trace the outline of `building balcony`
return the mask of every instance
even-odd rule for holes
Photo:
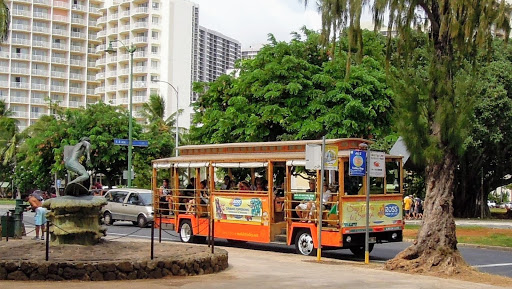
[[[30,115],[31,118],[33,118],[37,119],[44,115],[46,115],[46,113],[38,112],[31,112]]]
[[[127,67],[126,69],[122,69],[118,71],[118,75],[122,76],[123,75],[129,75],[130,73],[129,69]]]
[[[12,16],[18,16],[27,17],[31,17],[31,12],[29,10],[13,9],[11,12]]]
[[[89,88],[85,91],[87,91],[87,95],[95,95],[95,89],[93,88]]]
[[[69,31],[62,29],[52,29],[52,34],[54,35],[69,36]]]
[[[70,50],[73,52],[78,52],[85,53],[85,47],[83,46],[71,45]]]
[[[116,99],[116,105],[120,105],[127,104],[129,103],[129,99],[127,98],[120,98]]]
[[[28,67],[17,67],[11,66],[11,73],[16,74],[27,74],[28,70],[29,71]]]
[[[105,58],[101,58],[97,60],[96,61],[96,66],[104,65],[105,63]]]
[[[66,79],[67,77],[67,76],[66,72],[58,71],[51,71],[51,76],[54,78],[61,78]]]
[[[145,58],[147,57],[147,53],[144,51],[138,51],[134,53],[134,57],[135,59],[140,58]]]
[[[48,13],[40,12],[34,12],[33,15],[34,18],[40,19],[49,20],[49,15]]]
[[[113,55],[108,57],[107,58],[108,63],[116,63],[117,61],[117,56]]]
[[[60,15],[53,15],[53,21],[68,23],[69,21],[69,17]]]
[[[132,15],[131,14],[130,10],[124,10],[126,11],[122,11],[120,14],[120,19],[127,18],[128,18]]]
[[[58,92],[63,92],[63,93],[67,92],[66,90],[66,86],[60,85],[51,85],[51,91]]]
[[[148,71],[147,66],[134,66],[133,68],[133,72],[136,73],[147,73]]]
[[[88,73],[87,77],[87,81],[96,81],[96,75],[89,75]]]
[[[12,24],[11,27],[12,30],[17,30],[26,31],[24,32],[29,31],[29,25],[21,24]]]
[[[85,67],[85,62],[84,60],[74,59],[70,59],[70,65],[75,66]]]
[[[105,24],[106,20],[106,16],[102,16],[97,19],[98,24]]]
[[[113,92],[117,91],[117,85],[109,85],[107,89],[108,92]]]
[[[8,59],[9,57],[9,52],[1,51],[0,52],[0,58],[4,58]]]
[[[36,40],[32,42],[32,46],[37,47],[48,48],[49,46],[49,42],[47,41],[42,41]]]
[[[148,12],[148,8],[146,7],[138,7],[132,10],[132,16],[144,14],[147,14]]]
[[[148,37],[144,36],[139,36],[134,38],[133,44],[147,44],[148,40]]]
[[[102,30],[97,33],[98,38],[104,38],[106,35],[106,31],[104,30]]]
[[[7,65],[3,66],[4,65],[0,66],[0,73],[9,73],[9,67]]]
[[[70,87],[69,90],[70,93],[75,94],[84,94],[85,92],[84,88],[78,87]]]
[[[135,22],[133,25],[132,29],[139,29],[143,28],[144,29],[148,29],[149,27],[149,23],[147,22]]]
[[[86,38],[86,34],[82,32],[71,32],[71,37],[76,38],[84,39]]]
[[[8,81],[0,81],[0,87],[2,87],[7,88],[8,86]]]
[[[34,5],[45,6],[50,6],[50,0],[33,0]]]
[[[117,21],[118,19],[118,14],[116,13],[114,14],[112,14],[108,16],[108,20],[109,22],[112,21]]]
[[[98,67],[96,67],[96,62],[94,61],[88,61],[87,63],[87,67],[90,69],[98,69]]]
[[[18,111],[11,111],[13,117],[16,118],[28,118],[29,115],[28,112]],[[21,127],[17,127],[20,129],[21,131]]]
[[[120,54],[118,57],[118,60],[121,61],[128,61],[130,59],[130,55],[127,53],[122,53],[124,54]]]
[[[14,59],[26,60],[30,60],[30,54],[24,53],[13,53],[12,55],[11,53],[11,58]]]
[[[33,75],[42,76],[48,76],[48,72],[47,70],[39,69],[32,69],[32,73]]]
[[[52,48],[55,49],[63,50],[67,50],[67,45],[60,43],[52,43]]]
[[[28,97],[17,97],[11,96],[10,100],[11,100],[12,103],[20,103],[27,104],[28,102]]]
[[[81,18],[71,18],[71,23],[74,24],[84,26],[86,26],[86,22],[87,23],[85,19]]]
[[[134,96],[133,98],[133,102],[136,103],[143,103],[147,102],[147,97],[145,96]]]
[[[94,90],[96,95],[97,94],[103,93],[105,92],[105,88],[103,87],[98,87]]]
[[[55,63],[60,64],[68,64],[68,60],[66,58],[60,57],[51,57],[51,62],[55,64]]]
[[[116,34],[118,33],[118,29],[116,28],[110,28],[109,30],[108,28],[108,33],[109,35]]]
[[[99,73],[97,74],[96,75],[96,80],[100,80],[105,78],[105,74],[103,73]]]
[[[130,83],[122,83],[118,86],[120,90],[128,90],[130,85],[128,84]]]
[[[29,39],[21,38],[11,38],[11,44],[15,44],[27,46],[30,46],[30,41]]]
[[[107,74],[108,79],[109,78],[113,78],[117,77],[117,71],[115,70],[111,71],[110,70]]]
[[[32,60],[34,61],[43,62],[47,62],[49,61],[49,57],[44,55],[32,55]]]
[[[48,91],[49,86],[45,84],[41,84],[33,83],[31,85],[32,90],[35,90]]]
[[[30,88],[29,83],[19,82],[11,82],[11,88],[26,89]]]
[[[119,27],[119,33],[130,32],[131,30],[129,29],[131,29],[129,24],[125,24],[127,25],[123,25]]]
[[[84,107],[85,105],[85,103],[84,102],[74,101],[69,101],[69,107],[75,108]]]
[[[104,52],[104,51],[106,48],[105,44],[102,44],[96,47],[96,53],[100,53]]]
[[[70,72],[69,78],[73,80],[78,80],[82,81],[86,79],[85,78],[83,74],[71,73]]]
[[[32,104],[46,104],[45,100],[43,98],[37,97],[33,97],[33,99],[32,97],[30,101],[31,103]]]
[[[84,12],[87,12],[87,9],[85,5],[77,4],[72,4],[72,10]]]
[[[89,13],[100,15],[102,14],[99,8],[93,7],[89,7]]]
[[[96,33],[90,33],[88,34],[88,38],[90,41],[94,41],[98,40],[98,37]]]
[[[133,84],[133,88],[147,88],[147,81],[134,81]]]
[[[68,2],[58,1],[53,1],[53,7],[63,8],[64,9],[69,10],[69,4]]]

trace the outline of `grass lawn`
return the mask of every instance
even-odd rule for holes
[[[512,229],[503,229],[491,228],[476,226],[460,226],[456,228],[456,233],[458,242],[472,244],[493,246],[512,247]],[[416,239],[417,233],[420,226],[418,225],[406,225],[404,231],[404,238],[409,239]]]
[[[13,205],[14,207],[15,203],[15,200],[11,199],[0,199],[0,205]]]

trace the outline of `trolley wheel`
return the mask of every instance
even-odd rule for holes
[[[111,213],[109,212],[105,212],[103,216],[103,222],[107,225],[112,225],[114,222],[115,221],[112,217]]]
[[[296,252],[306,256],[312,256],[316,254],[316,250],[314,247],[313,239],[309,230],[302,230],[297,233],[297,234],[295,238],[295,246]]]
[[[147,226],[147,218],[143,215],[142,214],[137,217],[137,225],[141,228],[143,228]]]
[[[184,220],[180,223],[179,234],[179,235],[181,242],[187,243],[191,243],[193,242],[195,238],[194,238],[192,226],[190,220]]]
[[[357,247],[351,247],[349,248],[350,250],[356,257],[363,258],[365,257],[365,246],[361,246]],[[375,244],[371,243],[369,245],[369,253],[370,251],[370,254],[374,247],[374,245]]]

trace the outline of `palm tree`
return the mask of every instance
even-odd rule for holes
[[[140,112],[141,116],[146,119],[147,123],[148,130],[155,132],[167,132],[171,134],[175,134],[175,127],[176,121],[178,114],[182,112],[182,109],[172,114],[168,117],[164,119],[165,113],[165,101],[162,96],[155,94],[151,94],[148,102],[143,104],[143,108]],[[184,128],[178,128],[178,132],[181,136],[184,132]]]
[[[10,24],[10,15],[9,10],[4,0],[0,0],[0,43],[6,40],[8,36],[8,31]]]

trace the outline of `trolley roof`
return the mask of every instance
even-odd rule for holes
[[[178,148],[181,156],[153,160],[153,167],[158,168],[168,168],[180,162],[185,168],[187,163],[199,163],[203,166],[207,166],[209,162],[218,163],[222,162],[227,163],[257,163],[265,162],[269,160],[276,161],[304,161],[306,157],[306,144],[322,144],[322,140],[301,140],[299,141],[257,142],[217,144],[193,145],[182,146]],[[349,157],[350,150],[357,149],[361,143],[370,144],[374,142],[359,138],[344,138],[342,139],[329,139],[325,141],[327,145],[338,147],[338,157]],[[401,156],[396,156],[386,155],[386,158],[401,159]]]

